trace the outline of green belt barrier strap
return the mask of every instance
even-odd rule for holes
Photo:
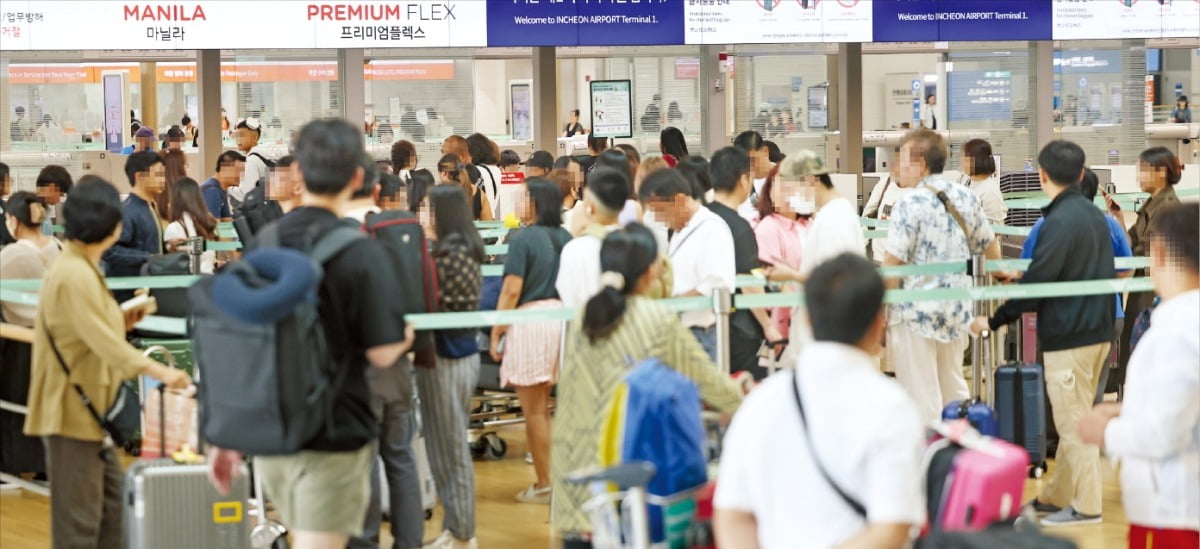
[[[237,251],[242,249],[241,243],[236,241],[206,241],[206,251]]]
[[[485,247],[485,255],[506,255],[508,250],[508,245],[489,245]]]
[[[885,302],[893,303],[961,300],[965,301],[1056,298],[1063,297],[1153,291],[1153,282],[1149,277],[1137,278],[1007,285],[961,288],[915,289],[890,290],[885,294]],[[733,301],[738,309],[750,308],[791,307],[803,304],[803,295],[798,293],[773,293],[757,295],[737,295]]]
[[[479,231],[481,238],[485,239],[494,238],[501,238],[505,236],[510,230],[503,228],[498,228],[496,229],[488,229]]]

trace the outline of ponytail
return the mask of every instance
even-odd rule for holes
[[[12,194],[6,206],[5,213],[14,217],[20,225],[32,229],[38,229],[47,217],[48,209],[44,199],[29,191],[19,191]]]
[[[627,302],[626,295],[621,291],[609,286],[605,286],[586,303],[582,323],[583,332],[593,344],[611,334],[618,327],[626,309]]]
[[[658,259],[657,241],[652,232],[641,224],[631,223],[622,229],[612,232],[604,239],[600,252],[600,263],[603,271],[600,277],[601,290],[586,303],[582,320],[582,330],[592,345],[612,334],[619,327],[627,307],[628,296],[635,292],[638,282]]]

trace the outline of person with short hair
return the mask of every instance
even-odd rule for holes
[[[56,216],[56,210],[70,192],[73,186],[73,177],[65,167],[58,165],[47,165],[40,170],[35,181],[36,193],[45,200],[46,205],[50,207],[49,215],[43,220],[42,229],[43,233],[52,237],[54,233],[53,227]]]
[[[725,435],[714,503],[714,524],[717,546],[728,547],[791,548],[803,539],[803,546],[893,548],[906,547],[910,531],[924,522],[924,423],[916,406],[902,388],[878,372],[872,357],[879,354],[887,325],[883,282],[874,266],[858,254],[843,254],[815,267],[803,291],[815,341],[804,348],[792,374],[778,374],[766,380],[746,398]],[[847,406],[847,402],[870,402],[871,406]],[[848,501],[853,500],[862,510],[857,512]]]
[[[554,157],[548,152],[543,150],[539,150],[532,153],[524,163],[523,171],[526,177],[543,177],[548,175],[554,168]]]
[[[660,276],[661,258],[654,235],[641,224],[633,223],[607,234],[599,249],[602,286],[587,302],[567,330],[563,377],[558,388],[551,471],[555,500],[551,513],[552,526],[563,534],[565,547],[591,547],[585,540],[592,527],[582,506],[591,496],[588,487],[568,483],[565,478],[573,472],[601,466],[596,444],[601,437],[609,406],[630,364],[653,358],[695,382],[701,398],[719,412],[732,413],[741,401],[741,390],[733,380],[715,367],[703,349],[670,309],[652,298],[650,293]]]
[[[899,158],[899,185],[915,190],[895,204],[889,226],[884,266],[954,262],[967,263],[974,254],[983,254],[989,259],[1000,259],[999,244],[976,196],[967,188],[949,181],[942,174],[949,154],[946,139],[932,130],[922,129],[908,133],[902,142]],[[924,423],[939,418],[943,407],[951,401],[965,399],[969,396],[962,365],[973,308],[969,300],[904,302],[889,305],[889,327],[887,337],[887,361],[895,370],[896,378],[915,400]],[[889,288],[962,288],[971,285],[971,278],[964,273],[921,275],[888,279]]]
[[[256,118],[249,118],[238,121],[235,127],[237,150],[246,156],[245,168],[236,191],[232,191],[234,200],[243,201],[248,194],[270,177],[270,170],[265,150],[258,145],[262,135],[261,121]]]
[[[1127,388],[1121,403],[1104,403],[1092,409],[1078,423],[1078,435],[1085,444],[1099,446],[1106,456],[1120,460],[1120,481],[1124,510],[1129,522],[1128,546],[1133,549],[1200,547],[1200,368],[1200,246],[1200,208],[1195,201],[1164,206],[1157,213],[1149,234],[1150,274],[1162,302],[1154,309],[1152,323],[1140,341],[1129,364]]]
[[[184,114],[181,120],[181,124],[184,135],[184,142],[189,143],[193,147],[198,147],[199,131],[188,114]]]
[[[186,135],[183,129],[177,125],[172,125],[167,131],[165,140],[162,147],[162,151],[175,150],[182,150]]]
[[[122,206],[116,189],[107,181],[91,175],[82,177],[63,208],[66,243],[60,255],[47,270],[39,296],[39,321],[35,323],[31,377],[24,434],[44,438],[48,474],[53,480],[50,486],[51,545],[56,548],[81,547],[123,547],[123,500],[122,495],[123,475],[117,450],[111,447],[106,433],[76,391],[82,391],[96,411],[107,411],[117,395],[119,382],[145,374],[172,388],[186,388],[191,382],[185,371],[165,367],[127,342],[127,333],[145,316],[146,308],[123,311],[111,294],[100,271],[101,256],[124,235]],[[154,152],[146,151],[133,155],[158,159]]]
[[[161,157],[154,151],[147,150],[134,153],[128,157],[125,164],[125,172],[132,189],[122,204],[123,221],[120,238],[103,254],[108,276],[138,276],[150,255],[164,254],[163,223],[155,207],[158,198],[165,190],[165,172]]]
[[[736,275],[749,275],[760,267],[758,244],[754,230],[748,221],[739,215],[736,209],[747,200],[752,190],[751,168],[748,156],[744,150],[730,146],[717,151],[712,158],[709,171],[714,191],[714,200],[706,206],[728,226],[733,241]],[[777,324],[771,321],[768,308],[738,309],[729,319],[729,355],[731,372],[749,372],[757,379],[764,379],[768,370],[759,367],[759,350],[764,341],[777,352],[781,352],[786,341]],[[760,286],[746,286],[735,291],[745,294],[762,294],[765,290]]]
[[[368,368],[392,368],[411,347],[414,340],[413,326],[405,324],[403,304],[396,283],[397,275],[382,243],[363,237],[324,264],[318,293],[320,320],[327,334],[334,367],[344,370],[330,422],[295,455],[255,456],[255,473],[260,476],[296,546],[323,549],[344,549],[350,537],[361,534],[370,499],[371,472],[380,425],[371,408],[371,396],[367,381]],[[300,206],[273,225],[282,247],[309,253],[323,235],[343,224],[339,212],[344,210],[352,194],[362,187],[365,174],[362,129],[342,119],[326,119],[310,122],[300,129],[295,139],[296,167],[302,172],[304,188]],[[227,490],[240,459],[237,452],[209,446],[210,475],[219,489]]]
[[[1031,505],[1037,512],[1050,514],[1041,520],[1043,527],[1097,523],[1101,521],[1102,493],[1099,452],[1095,448],[1084,445],[1073,427],[1092,405],[1101,373],[1106,363],[1114,333],[1115,305],[1111,295],[1099,295],[1006,301],[990,318],[976,317],[970,328],[977,335],[989,330],[993,331],[1020,319],[1024,312],[1037,311],[1037,339],[1044,356],[1046,391],[1060,439],[1054,469]],[[1080,194],[1078,185],[1085,168],[1085,154],[1081,147],[1069,141],[1055,140],[1044,146],[1037,159],[1042,188],[1052,202],[1042,211],[1044,220],[1031,263],[1021,279],[1021,284],[1110,279],[1115,273],[1113,250],[1108,224],[1103,213]]]
[[[217,160],[214,175],[201,184],[201,189],[208,210],[213,217],[221,221],[228,221],[233,219],[232,210],[227,191],[239,183],[241,174],[244,170],[245,157],[237,151],[230,150],[222,153]]]
[[[673,268],[673,281],[672,296],[711,296],[716,288],[724,288],[731,293],[735,290],[736,276],[735,245],[729,227],[722,218],[693,198],[691,186],[676,170],[664,169],[647,175],[639,191],[639,198],[656,219],[663,222],[673,232],[667,250]],[[685,327],[689,328],[713,361],[717,363],[715,331],[716,317],[711,310],[682,312],[681,321]]]
[[[521,172],[523,168],[519,155],[515,151],[509,150],[504,150],[501,153],[498,165],[502,172]]]
[[[613,168],[599,168],[588,175],[589,186],[584,190],[583,213],[590,222],[582,234],[573,239],[563,247],[557,278],[555,285],[560,299],[566,307],[580,307],[600,290],[600,278],[599,254],[603,238],[610,232],[619,227],[618,216],[629,194],[629,181],[625,174]]]
[[[1007,207],[1004,203],[1004,198],[1000,190],[998,173],[990,142],[982,139],[973,139],[966,142],[962,147],[961,166],[963,173],[963,184],[972,190],[980,200],[985,214],[992,225],[1003,225],[1007,215]]]

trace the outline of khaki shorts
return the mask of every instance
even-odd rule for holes
[[[254,462],[256,473],[261,475],[267,497],[273,502],[286,527],[295,532],[314,532],[343,534],[353,536],[361,534],[370,496],[370,476],[375,444],[367,444],[358,450],[346,452],[303,451],[289,456],[255,457]]]

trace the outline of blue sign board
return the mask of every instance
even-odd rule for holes
[[[1051,40],[1053,27],[1052,4],[1045,0],[888,0],[873,2],[873,33],[875,42],[928,41],[976,41]]]
[[[641,0],[634,2],[583,0],[489,0],[487,8],[488,30],[488,46],[495,47],[538,46],[606,46],[639,45],[684,45],[684,2],[679,0]]]
[[[1011,120],[1012,116],[1011,96],[1012,92],[1012,80],[1010,71],[955,71],[948,74],[948,115],[951,122],[986,120]]]

